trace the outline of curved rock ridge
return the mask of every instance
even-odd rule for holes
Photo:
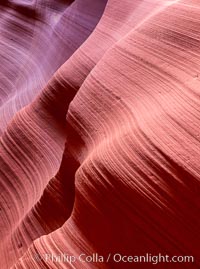
[[[53,74],[76,50],[87,38],[94,29],[100,18],[105,7],[106,0],[84,0],[86,1],[78,0],[74,1],[70,0],[62,1],[43,0],[33,1],[18,1],[5,1],[0,4],[1,9],[0,22],[0,33],[1,37],[0,44],[0,59],[1,63],[0,84],[0,131],[2,133],[8,123],[15,113],[23,107],[31,102],[46,84]]]
[[[156,0],[125,0],[49,1],[2,1],[1,34],[2,60],[0,124],[2,135],[0,139],[0,268],[65,268],[92,269],[157,268],[162,269],[181,268],[195,269],[200,267],[200,219],[200,97],[200,82],[199,78],[200,62],[200,3],[195,0],[162,1]],[[157,255],[160,254],[171,256],[194,256],[194,262],[178,263],[161,262],[156,265],[151,262],[138,263],[117,261],[112,257],[116,254],[127,256],[140,255]],[[92,260],[85,260],[88,255]]]

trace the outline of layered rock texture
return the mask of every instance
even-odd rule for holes
[[[49,268],[105,269],[147,268],[172,269],[200,269],[200,103],[200,2],[196,0],[122,0],[56,0],[0,0],[0,7],[0,219],[0,269]],[[150,255],[193,256],[195,261],[188,263],[160,263],[156,265],[150,262],[137,263],[114,260],[113,255],[118,253],[123,256],[152,254]],[[86,261],[84,257],[93,255],[93,261]],[[77,257],[75,262],[69,258]]]

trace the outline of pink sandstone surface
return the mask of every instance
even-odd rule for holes
[[[0,162],[0,269],[49,268],[106,269],[146,268],[171,269],[200,269],[200,81],[200,2],[196,0],[122,0],[78,0],[72,1],[56,0],[0,0],[0,7]],[[115,262],[112,256],[117,253],[124,255],[167,254],[172,256],[187,255],[195,257],[194,263],[161,263],[156,265],[149,263]],[[95,257],[93,262],[84,262],[78,259],[73,263],[68,260],[57,262],[44,256],[48,254],[59,258],[64,253],[71,257],[78,257],[82,254]],[[98,255],[106,258],[101,262]],[[109,253],[112,257],[107,261]]]

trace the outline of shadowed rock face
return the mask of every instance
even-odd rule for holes
[[[115,260],[114,256],[118,253],[125,256],[146,255],[193,256],[195,262],[177,263],[160,263],[155,266],[160,269],[199,268],[200,248],[200,197],[200,89],[199,73],[200,67],[200,2],[191,0],[170,1],[148,0],[119,0],[31,1],[14,0],[0,2],[0,131],[0,268],[63,268],[96,269],[155,268],[152,262],[137,263]],[[92,255],[92,260],[84,258]]]
[[[80,0],[74,1],[42,1],[9,1],[1,2],[0,17],[0,32],[1,36],[0,45],[0,60],[1,64],[0,83],[0,132],[2,133],[10,120],[16,112],[26,105],[30,103],[46,84],[53,74],[75,51],[87,38],[93,30],[100,18],[106,4],[106,0],[99,0],[95,1],[89,0],[84,1]]]

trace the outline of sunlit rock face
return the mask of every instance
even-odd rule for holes
[[[16,0],[0,2],[0,132],[0,268],[56,268],[99,269],[153,268],[166,269],[199,268],[200,248],[200,126],[200,82],[199,78],[200,62],[200,2],[193,0],[167,1],[151,0],[92,0],[58,1],[52,0],[24,1]],[[194,262],[161,262],[156,265],[151,262],[135,263],[126,256],[147,255],[192,256]]]

